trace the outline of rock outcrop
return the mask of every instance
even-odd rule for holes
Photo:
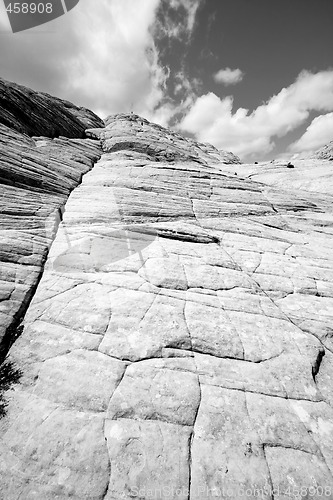
[[[103,121],[92,112],[86,108],[78,107],[71,103],[44,93],[34,91],[26,87],[4,80],[0,78],[0,124],[2,124],[30,136],[40,136],[55,137],[64,136],[70,138],[81,138],[85,137],[84,133],[86,128],[93,127],[104,126]]]
[[[333,195],[333,188],[332,177],[333,173],[332,164],[327,158],[320,159],[320,158],[309,157],[309,158],[291,160],[294,168],[288,168],[288,161],[276,160],[269,162],[263,162],[255,164],[249,164],[235,165],[235,167],[226,167],[226,171],[231,174],[236,173],[248,179],[251,179],[275,187],[280,191],[292,193],[302,195],[303,192],[308,193],[306,196],[311,196],[311,192],[327,195]]]
[[[35,168],[20,160],[9,189],[24,189],[25,175],[30,179],[25,194],[34,208],[12,218],[27,239],[16,252],[24,267],[37,264],[24,250],[27,244],[41,241],[33,232],[40,209],[44,220],[69,195],[37,288],[22,322],[22,332],[10,349],[6,362],[14,374],[12,384],[5,385],[6,413],[0,421],[0,475],[4,499],[167,499],[260,498],[280,500],[290,498],[333,498],[333,275],[332,194],[301,191],[290,182],[286,189],[254,180],[252,172],[261,165],[243,166],[215,149],[184,139],[135,115],[117,115],[107,119],[105,127],[90,127],[84,140],[19,139],[23,148],[36,153]],[[65,160],[57,188],[48,166],[61,154]],[[48,186],[45,212],[33,198]],[[44,185],[38,178],[38,164],[43,168]],[[96,162],[100,142],[103,154]],[[13,211],[21,205],[14,200]],[[74,161],[83,154],[83,163]]]
[[[69,139],[65,137],[54,138],[44,137],[31,137],[18,131],[23,130],[34,136],[42,131],[53,136],[55,131],[81,137],[86,125],[102,123],[96,116],[93,121],[87,118],[94,115],[89,111],[78,120],[68,114],[69,103],[60,107],[61,100],[38,94],[26,88],[0,81],[1,91],[0,121],[11,124],[12,128],[0,123],[0,229],[1,233],[0,252],[0,361],[2,361],[11,342],[17,336],[19,325],[39,280],[42,267],[61,218],[61,210],[71,190],[81,182],[82,175],[88,171],[102,154],[100,141],[88,139]],[[12,118],[8,120],[8,109],[12,114]]]
[[[153,123],[135,114],[118,114],[109,116],[105,121],[106,129],[100,128],[86,130],[87,137],[97,138],[103,140],[103,147],[106,152],[113,152],[127,150],[142,153],[155,162],[193,161],[202,164],[218,163],[235,164],[241,164],[240,159],[232,153],[217,149],[213,146],[209,144],[196,142],[176,132]]]

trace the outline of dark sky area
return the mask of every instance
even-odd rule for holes
[[[240,107],[246,108],[250,112],[294,82],[299,74],[304,70],[314,73],[324,70],[333,69],[333,0],[206,0],[199,8],[190,44],[183,48],[186,55],[182,60],[179,56],[180,48],[173,51],[172,45],[166,52],[164,62],[178,69],[181,61],[190,80],[201,81],[198,89],[200,94],[212,92],[222,99],[231,94],[234,100],[233,105],[234,110]],[[276,148],[260,159],[272,158],[286,149],[289,144],[295,141],[303,134],[310,123],[319,113],[310,110],[308,118],[298,127],[282,137],[275,137]],[[214,81],[213,75],[221,68],[241,68],[244,74],[243,80],[236,85],[226,87]],[[333,121],[331,135],[333,140]]]
[[[247,74],[243,82],[234,88],[235,106],[241,106],[252,109],[291,83],[303,69],[317,71],[333,67],[333,2],[329,0],[207,0],[200,11],[197,24],[188,58],[188,65],[193,75],[200,75],[204,80],[206,89],[209,88],[218,94],[221,89],[208,77],[221,67],[239,67]]]

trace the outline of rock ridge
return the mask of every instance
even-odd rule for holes
[[[129,150],[144,154],[151,161],[193,161],[205,164],[212,163],[241,163],[239,158],[232,153],[217,149],[213,146],[209,144],[199,143],[184,136],[172,130],[151,122],[133,113],[121,113],[108,116],[105,121],[105,129],[94,129],[86,131],[87,136],[103,140],[104,150],[108,152],[124,151]]]
[[[10,128],[29,136],[37,136],[58,137],[61,135],[70,138],[85,138],[85,129],[93,127],[104,126],[103,121],[92,112],[85,108],[76,106],[68,101],[57,98],[45,93],[34,91],[28,88],[0,78],[0,123]]]

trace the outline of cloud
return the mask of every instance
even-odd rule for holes
[[[148,110],[143,114],[148,119],[164,126],[170,126],[176,122],[178,117],[186,112],[193,103],[202,85],[202,81],[197,78],[189,78],[187,68],[187,58],[188,50],[194,29],[198,10],[205,0],[161,0],[160,6],[157,13],[157,18],[152,30],[156,44],[160,49],[160,64],[166,56],[166,61],[172,60],[172,69],[168,67],[169,71],[166,87],[163,98],[160,103],[152,112]],[[177,52],[177,57],[173,58],[175,51]]]
[[[221,83],[227,86],[236,84],[242,81],[244,76],[244,73],[239,69],[230,69],[229,67],[220,70],[215,74],[213,76],[216,83]]]
[[[13,35],[9,30],[2,0],[0,3],[2,18],[0,29],[7,32],[1,34],[3,43],[0,54],[0,65],[2,72],[2,77],[61,97],[90,108],[103,117],[111,113],[124,112],[132,110],[145,116],[156,117],[164,121],[175,112],[167,103],[167,85],[170,73],[170,69],[162,64],[159,49],[156,30],[157,23],[162,24],[161,16],[166,0],[80,0],[79,4],[68,14],[38,28]],[[182,33],[189,37],[194,27],[196,13],[201,0],[172,0],[171,4],[176,14],[174,20],[168,19],[169,38],[178,36]]]
[[[304,133],[299,140],[290,145],[289,150],[296,152],[300,152],[314,150],[319,148],[325,145],[329,142],[333,140],[333,112],[315,117]]]
[[[197,12],[201,2],[201,0],[171,0],[170,4],[172,8],[176,10],[182,7],[185,11],[186,27],[188,33],[191,35],[194,28],[196,17]]]
[[[161,0],[161,4],[157,21],[158,21],[155,27],[155,34],[161,37],[176,38],[179,40],[184,40],[189,41],[190,38],[194,29],[197,12],[201,3],[205,0]]]
[[[158,52],[152,36],[150,30],[155,20],[157,10],[159,6],[159,0],[136,0],[136,8],[133,10],[133,0],[99,0],[95,7],[86,0],[84,8],[78,12],[73,21],[72,28],[75,39],[79,41],[77,50],[65,62],[65,72],[67,79],[67,94],[74,100],[76,95],[80,95],[90,107],[98,110],[100,114],[114,112],[128,111],[132,109],[140,113],[146,109],[150,110],[157,106],[162,98],[168,71],[160,66]]]
[[[100,114],[124,111],[134,108],[140,111],[153,108],[161,100],[168,72],[158,64],[158,53],[150,29],[155,21],[160,0],[135,0],[135,9],[133,0],[81,0],[77,7],[68,14],[44,26],[50,31],[32,30],[13,35],[8,34],[6,47],[0,56],[0,66],[5,62],[6,72],[14,75],[15,80],[59,95],[80,104],[91,108]]]
[[[244,158],[257,153],[266,153],[272,150],[274,146],[274,137],[282,137],[299,126],[306,121],[311,111],[333,111],[333,69],[314,74],[304,70],[293,84],[281,91],[250,113],[248,109],[240,108],[233,112],[233,97],[229,96],[221,99],[213,93],[208,94],[198,97],[179,125],[180,130],[194,134],[199,141],[211,143],[219,148],[230,150]]]

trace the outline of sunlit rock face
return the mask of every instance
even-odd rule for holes
[[[179,499],[252,498],[279,499],[293,498],[293,491],[301,490],[313,498],[333,497],[333,324],[333,273],[332,198],[329,192],[301,190],[291,181],[278,186],[272,178],[256,180],[258,165],[240,165],[235,157],[189,140],[131,114],[108,117],[104,126],[90,127],[80,141],[23,138],[27,147],[44,154],[45,168],[41,174],[45,186],[51,183],[52,208],[60,206],[53,176],[50,180],[46,168],[62,154],[66,159],[59,180],[61,197],[68,196],[61,217],[49,238],[52,242],[37,289],[23,319],[19,337],[11,348],[6,362],[19,372],[4,394],[5,406],[0,424],[0,470],[2,494],[6,499]],[[36,222],[37,204],[34,213],[15,213],[14,231],[23,231],[27,243],[39,240],[29,225]],[[16,196],[12,210],[23,210],[20,196]],[[43,188],[26,189],[27,199]],[[16,262],[18,270],[33,264],[29,262]],[[47,197],[44,228],[51,204]],[[15,181],[4,189],[21,189]],[[22,256],[25,243],[13,253]],[[291,180],[296,167],[285,174]],[[10,291],[1,304],[11,300]],[[34,165],[44,165],[39,156]],[[75,178],[76,188],[67,178]]]
[[[196,142],[176,132],[151,122],[135,114],[122,114],[110,115],[105,121],[106,129],[86,130],[87,137],[99,138],[103,140],[103,145],[104,151],[109,152],[124,151],[128,150],[133,152],[142,153],[155,162],[174,162],[193,161],[202,164],[226,163],[231,164],[241,164],[240,159],[232,153],[217,149],[210,144]]]
[[[302,199],[303,193],[308,202],[311,198],[311,192],[315,193],[314,204],[320,194],[333,196],[333,181],[332,183],[333,167],[332,162],[327,158],[319,158],[320,154],[318,152],[318,158],[314,155],[307,158],[297,159],[291,161],[283,160],[273,160],[268,162],[252,163],[245,164],[226,167],[226,171],[230,173],[236,173],[247,179],[249,179],[271,186],[272,190],[277,190],[278,195],[281,199],[287,192],[289,198],[295,196]],[[322,151],[327,151],[324,147]]]

